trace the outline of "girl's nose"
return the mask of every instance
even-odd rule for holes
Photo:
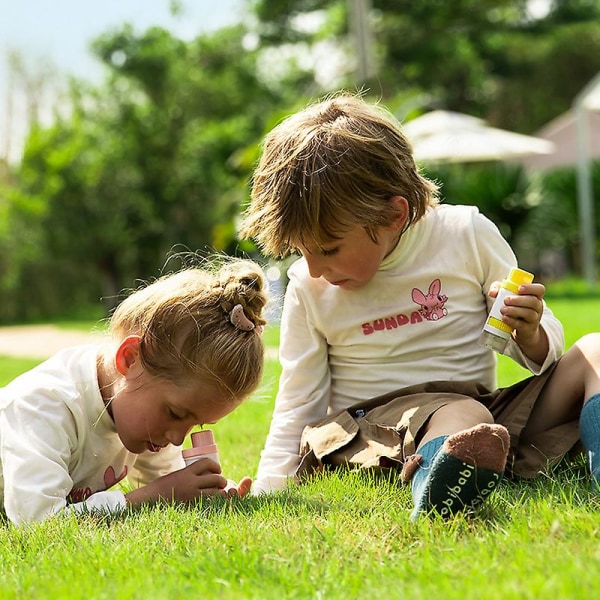
[[[183,428],[173,429],[166,435],[169,442],[173,445],[179,446],[182,445],[187,435],[191,431],[192,427],[187,428]]]

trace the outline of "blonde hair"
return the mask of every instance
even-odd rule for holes
[[[221,263],[207,263],[201,268],[188,268],[162,277],[133,293],[118,306],[110,320],[112,336],[120,341],[130,335],[139,335],[141,361],[148,373],[182,386],[200,381],[214,386],[235,401],[241,401],[258,387],[262,373],[264,358],[264,348],[260,333],[266,322],[262,314],[267,301],[264,276],[260,267],[252,261],[231,259]],[[238,304],[242,306],[245,315],[255,327],[249,331],[238,328],[230,320],[231,311]]]
[[[409,214],[405,229],[421,218],[429,207],[437,204],[437,185],[420,175],[414,160],[411,146],[394,117],[381,107],[369,104],[358,96],[342,93],[316,103],[285,119],[265,137],[261,158],[253,176],[250,207],[246,210],[240,232],[243,237],[254,238],[267,255],[283,257],[307,242],[322,245],[340,237],[341,232],[361,224],[375,242],[378,227],[389,225],[398,214],[390,200],[393,196],[402,196],[408,200]]]

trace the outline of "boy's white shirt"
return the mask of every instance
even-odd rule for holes
[[[372,280],[362,289],[347,291],[310,276],[304,258],[290,266],[281,324],[280,358],[282,373],[270,430],[252,489],[253,494],[282,489],[299,464],[299,444],[304,426],[356,403],[403,387],[435,380],[478,381],[492,391],[496,386],[497,356],[477,342],[493,300],[486,295],[492,284],[505,278],[517,263],[515,255],[494,224],[480,213],[476,207],[439,205],[404,233],[398,246],[384,260]],[[545,305],[541,323],[549,339],[549,351],[542,365],[531,363],[511,339],[506,353],[534,374],[542,373],[563,354],[564,338],[562,325]],[[431,291],[437,306],[426,318],[413,296],[427,295]],[[439,299],[435,300],[436,280],[440,282]]]
[[[81,512],[92,510],[115,511],[126,507],[124,492],[111,487],[126,476],[131,484],[137,487],[185,466],[178,446],[169,446],[156,453],[133,454],[124,447],[100,394],[96,368],[97,346],[87,345],[66,349],[30,371],[22,375],[0,390],[0,489],[3,508],[11,522],[18,524],[29,521],[40,521],[63,510]]]

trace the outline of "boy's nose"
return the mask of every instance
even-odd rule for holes
[[[311,257],[306,257],[307,264],[311,278],[315,278],[316,279],[322,277],[324,273],[324,269],[322,264],[320,260],[313,256],[309,256]]]

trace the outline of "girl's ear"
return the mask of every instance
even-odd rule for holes
[[[409,216],[408,200],[402,196],[395,196],[390,199],[390,201],[397,212],[397,216],[391,224],[391,228],[398,231],[403,231],[405,227],[406,222]]]
[[[137,360],[139,356],[139,351],[141,336],[137,335],[131,335],[123,340],[116,351],[115,362],[117,370],[123,376],[127,375],[131,367]]]

